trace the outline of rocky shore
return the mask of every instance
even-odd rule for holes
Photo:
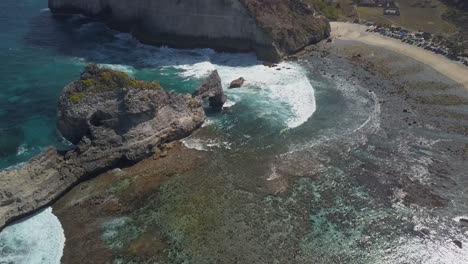
[[[198,263],[211,260],[228,263],[241,259],[246,263],[255,261],[261,256],[266,263],[273,259],[295,263],[310,263],[311,259],[324,263],[340,263],[344,259],[354,259],[361,251],[373,250],[372,244],[379,240],[371,235],[386,236],[389,228],[399,226],[397,237],[414,233],[413,223],[401,220],[389,208],[401,204],[410,209],[421,210],[440,218],[463,214],[466,210],[462,190],[466,184],[462,173],[467,170],[468,144],[466,132],[466,115],[460,107],[468,103],[464,97],[452,94],[464,88],[427,67],[409,58],[375,46],[367,46],[351,41],[338,40],[312,48],[295,58],[317,78],[335,82],[337,86],[356,85],[364,87],[376,101],[379,115],[365,123],[377,122],[344,138],[320,143],[316,149],[300,151],[280,156],[276,163],[278,177],[273,179],[247,176],[268,173],[267,163],[259,157],[259,161],[245,153],[245,158],[234,152],[231,156],[222,152],[205,152],[188,149],[177,143],[164,150],[167,155],[147,159],[128,168],[108,172],[81,184],[52,206],[64,227],[67,239],[63,261],[67,263],[92,263],[96,258],[104,263],[117,260],[125,262],[157,262],[168,263],[183,259],[191,259]],[[344,225],[344,234],[354,235],[348,228],[363,228],[365,239],[358,235],[359,250],[341,255],[342,244],[334,251],[326,243],[324,255],[316,257],[297,249],[308,230],[310,210],[325,213],[327,221],[339,228]],[[346,181],[355,181],[370,191],[362,201],[352,194],[349,206],[365,213],[370,205],[381,209],[371,209],[372,215],[378,215],[377,220],[364,223],[354,210],[332,211],[338,193],[347,193]],[[308,179],[326,185],[324,190],[314,190],[322,197],[311,206],[310,192],[297,192],[298,183]],[[323,169],[336,163],[339,158],[346,177],[331,183],[335,187],[326,186],[329,176]],[[440,223],[417,232],[417,236],[429,240],[437,239],[431,233]],[[450,237],[456,246],[465,246],[461,234]],[[288,238],[278,243],[275,237],[289,231]],[[205,137],[197,132],[213,133],[207,128],[195,132],[195,137]],[[442,246],[451,247],[452,241],[446,240]],[[461,221],[443,225],[466,225]],[[222,176],[227,171],[233,173],[235,177]],[[196,257],[198,252],[204,252],[203,258]],[[273,243],[267,247],[258,241]],[[292,200],[286,207],[281,202]],[[275,201],[263,204],[262,199]],[[323,239],[318,232],[317,241]],[[330,235],[324,230],[327,240]]]
[[[205,166],[209,159],[208,153],[185,148],[179,141],[163,146],[163,154],[148,158],[131,167],[109,171],[92,180],[81,183],[53,205],[54,214],[58,216],[64,228],[66,239],[66,246],[62,259],[62,263],[112,263],[116,255],[130,256],[136,259],[145,259],[150,258],[165,263],[169,263],[168,252],[170,243],[149,215],[140,218],[136,217],[149,205],[150,197],[157,193],[163,183],[169,180],[176,175]],[[110,232],[103,237],[104,229],[113,230],[126,233],[114,237]],[[125,243],[124,247],[120,247],[119,243]],[[155,199],[152,203],[158,203]]]
[[[124,73],[108,69],[101,69],[94,65],[88,65],[79,79],[65,88],[58,104],[58,129],[66,139],[73,143],[75,147],[68,151],[59,151],[53,148],[49,148],[17,170],[0,171],[0,182],[3,187],[0,194],[0,228],[19,218],[34,212],[53,202],[79,182],[114,168],[130,165],[155,154],[160,155],[165,144],[186,137],[203,124],[205,116],[201,97],[188,94],[178,94],[167,92],[156,82],[147,82],[134,79]],[[219,78],[214,75],[206,81],[212,85],[206,91],[211,100],[217,101],[216,107],[221,107],[225,100]]]
[[[261,60],[272,61],[279,61],[285,56],[296,52],[311,44],[316,43],[329,36],[330,26],[327,19],[323,16],[319,15],[311,0],[287,0],[283,1],[249,0],[208,1],[204,0],[173,1],[169,0],[148,0],[133,2],[122,0],[115,1],[73,0],[49,0],[49,7],[54,14],[72,14],[79,13],[94,17],[100,17],[112,28],[131,33],[137,38],[144,43],[184,48],[212,48],[224,51],[254,51]]]

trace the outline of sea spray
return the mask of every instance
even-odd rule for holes
[[[178,78],[177,82],[182,83],[188,80],[194,83],[206,77],[214,70],[218,70],[229,100],[233,96],[237,103],[245,95],[259,98],[259,114],[267,113],[272,118],[272,122],[280,122],[290,129],[300,126],[310,118],[316,110],[315,95],[314,90],[304,70],[299,64],[290,62],[283,62],[274,67],[264,66],[252,53],[233,54],[216,52],[210,49],[195,49],[191,50],[175,49],[164,47],[155,47],[142,44],[131,38],[128,34],[116,33],[116,40],[110,45],[116,49],[135,47],[130,53],[123,56],[132,56],[133,65],[126,65],[122,63],[102,63],[101,66],[123,71],[136,76],[141,72],[145,72],[145,76],[151,75],[155,77],[163,75],[169,76],[163,72],[177,70],[177,75],[172,77]],[[244,77],[247,81],[242,89],[232,90],[228,89],[230,82],[240,77]],[[79,60],[80,65],[83,60]],[[191,88],[195,90],[196,86]]]
[[[40,264],[59,264],[62,256],[65,243],[64,231],[57,217],[52,212],[52,208],[47,208],[39,213],[7,227],[0,233],[0,263],[17,263]]]

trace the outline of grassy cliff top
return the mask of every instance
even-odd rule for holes
[[[116,91],[124,91],[129,89],[144,90],[157,90],[162,89],[161,85],[156,81],[150,82],[135,79],[127,74],[126,73],[106,68],[101,68],[94,64],[89,64],[85,69],[81,75],[81,79],[73,83],[73,88],[71,92],[70,98],[72,102],[77,102],[86,96],[93,95],[103,92]]]

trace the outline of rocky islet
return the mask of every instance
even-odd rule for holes
[[[188,94],[167,93],[157,82],[148,82],[137,80],[122,72],[101,68],[92,64],[87,66],[81,75],[80,79],[68,85],[64,90],[58,104],[58,128],[64,137],[76,146],[70,151],[59,151],[51,147],[47,149],[20,168],[0,172],[0,181],[3,187],[0,194],[0,226],[2,227],[21,217],[36,211],[51,203],[79,182],[119,166],[131,165],[156,153],[160,154],[160,148],[170,142],[186,137],[203,124],[205,117],[202,98]],[[217,107],[222,107],[223,95],[209,93],[213,90],[222,94],[219,76],[215,73],[207,81],[211,86],[201,85],[212,89],[206,91]]]

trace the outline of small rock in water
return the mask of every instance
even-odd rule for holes
[[[453,240],[452,242],[457,246],[460,248],[463,248],[462,242],[458,240]]]
[[[229,87],[229,89],[238,88],[242,87],[245,81],[246,80],[242,77],[241,77],[237,79],[233,81],[232,81]]]
[[[219,111],[223,109],[222,108],[227,99],[224,93],[220,77],[216,69],[209,76],[196,90],[193,94],[193,96],[198,97],[202,99],[207,98],[209,99],[209,103],[212,108]]]
[[[430,235],[430,230],[427,228],[423,228],[419,231],[426,236]]]
[[[468,219],[464,218],[462,218],[458,221],[460,222],[462,226],[467,227],[468,227]]]
[[[269,67],[270,68],[277,67],[277,64],[272,63],[268,62],[263,62],[263,65]]]

